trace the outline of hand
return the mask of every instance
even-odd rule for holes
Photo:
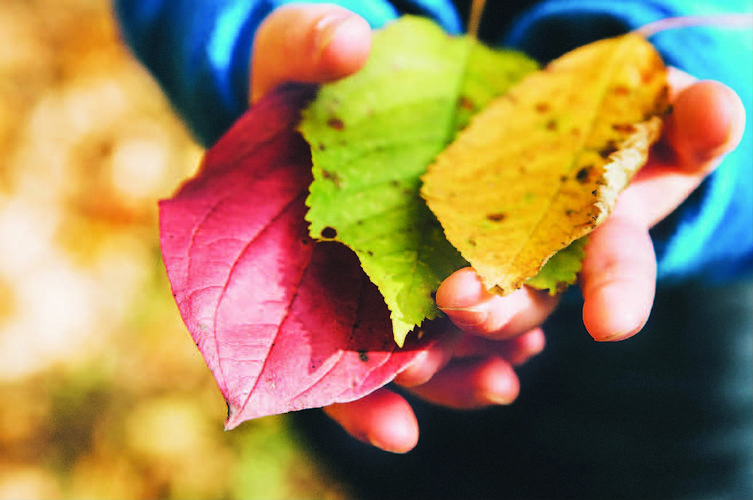
[[[733,91],[715,82],[694,82],[689,76],[674,70],[670,75],[674,93],[674,115],[668,119],[663,137],[647,164],[621,196],[613,215],[591,235],[580,283],[584,297],[584,323],[595,340],[619,340],[635,334],[644,326],[654,300],[656,264],[648,229],[678,206],[741,138],[744,120],[743,105]],[[557,305],[557,298],[525,288],[503,298],[486,292],[473,271],[467,268],[450,275],[437,292],[437,303],[460,329],[473,335],[464,335],[453,329],[395,380],[420,397],[438,404],[461,409],[513,402],[520,386],[512,368],[544,349],[544,335],[539,326]],[[372,36],[367,23],[353,13],[330,4],[280,7],[265,20],[255,39],[250,101],[255,102],[268,91],[287,80],[320,83],[336,80],[358,71],[368,59]],[[391,452],[408,452],[418,441],[418,424],[407,400],[385,388],[357,401],[329,406],[324,411],[355,437]]]
[[[652,150],[648,162],[636,175],[629,186],[620,196],[613,214],[591,234],[580,279],[580,286],[584,297],[583,318],[585,326],[596,341],[614,341],[626,339],[640,331],[647,321],[654,299],[656,279],[656,260],[648,230],[674,210],[740,141],[744,129],[745,113],[741,100],[732,90],[720,83],[711,81],[699,81],[676,69],[670,68],[669,79],[674,113],[666,120],[661,139]],[[506,338],[510,336],[509,327],[521,313],[519,294],[530,295],[531,291],[524,289],[505,297],[494,296],[484,292],[478,279],[474,280],[470,269],[463,269],[444,282],[445,293],[437,295],[438,305],[463,329],[480,335]],[[547,304],[537,315],[544,320]],[[530,309],[524,314],[536,316]]]
[[[652,308],[656,282],[656,260],[648,230],[677,207],[741,140],[746,116],[741,100],[731,89],[717,82],[696,80],[677,70],[670,70],[674,113],[666,120],[663,136],[653,149],[648,161],[620,197],[614,212],[590,237],[579,283],[584,297],[583,321],[591,336],[597,341],[614,341],[628,338],[642,329]],[[426,383],[413,388],[415,394],[447,406],[474,408],[489,404],[510,402],[517,393],[517,378],[505,361],[523,361],[541,350],[545,343],[539,327],[555,307],[557,299],[525,287],[505,297],[487,293],[473,270],[465,268],[451,275],[437,291],[437,305],[467,334],[459,346],[441,345],[436,348],[444,354],[427,356],[410,367],[410,373],[422,373]],[[412,411],[404,400],[383,390],[354,403],[330,407],[327,411],[355,436],[364,436],[380,448],[408,451],[416,441],[418,430]],[[433,356],[449,362],[443,369],[441,363],[427,363]],[[397,383],[412,382],[409,375],[399,377]]]
[[[510,340],[495,341],[477,336],[465,336],[447,320],[441,325],[445,330],[437,343],[397,377],[396,382],[428,401],[456,408],[476,408],[489,405],[510,403],[518,396],[519,384],[512,367],[523,362],[543,349],[545,336],[537,326],[555,306],[557,300],[546,295],[533,292],[521,296],[520,308],[533,311],[530,316],[522,312],[506,329]],[[371,47],[371,29],[364,19],[340,7],[332,5],[290,5],[275,10],[260,27],[255,38],[249,101],[251,105],[278,85],[290,81],[321,83],[336,80],[358,71],[365,63]],[[385,388],[355,402],[330,406],[324,410],[355,437],[388,451],[405,452],[415,447],[418,437],[418,426],[410,405],[399,395]],[[443,297],[445,287],[438,292]]]

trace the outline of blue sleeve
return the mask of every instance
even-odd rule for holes
[[[738,149],[727,156],[719,167],[681,207],[652,231],[659,267],[659,279],[670,282],[691,276],[700,277],[713,281],[726,281],[736,278],[750,279],[753,266],[753,138],[751,134],[753,119],[753,37],[748,29],[706,26],[671,30],[657,34],[651,40],[662,54],[666,62],[702,79],[720,80],[737,92],[745,105],[748,118],[742,142]],[[672,0],[639,1],[635,0],[552,0],[540,3],[521,17],[503,43],[521,49],[543,60],[551,59],[566,50],[600,38],[625,32],[656,20],[671,17],[728,13],[751,13],[751,1],[709,0],[702,1]]]
[[[254,34],[262,20],[274,9],[284,4],[299,3],[291,0],[114,0],[114,10],[124,39],[138,58],[152,74],[198,141],[205,146],[212,145],[248,107],[249,68]],[[450,32],[460,31],[460,22],[450,0],[414,0],[394,2],[402,6],[402,11],[386,0],[361,1],[357,0],[326,1],[337,3],[357,13],[367,19],[373,27],[377,27],[405,12],[427,15],[436,19]],[[324,0],[309,1],[309,3],[325,3]]]

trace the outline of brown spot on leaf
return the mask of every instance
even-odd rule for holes
[[[505,219],[506,218],[506,214],[502,213],[492,213],[486,215],[487,220],[494,222],[499,222]]]
[[[472,100],[466,96],[461,96],[458,103],[460,107],[461,108],[469,111],[473,111],[476,107]]]
[[[642,83],[647,84],[651,82],[656,78],[657,78],[660,73],[660,65],[654,64],[653,66],[641,72],[641,77]]]
[[[556,121],[557,120],[552,119],[548,121],[545,126],[547,130],[551,131],[555,131],[558,129],[558,125]]]
[[[603,159],[607,159],[611,154],[615,153],[618,149],[618,144],[614,141],[610,140],[603,148],[598,151],[598,153]]]
[[[658,113],[656,114],[668,115],[672,113],[672,105],[670,102],[670,89],[668,85],[664,85],[661,91],[660,97],[657,100],[657,105]]]
[[[344,122],[340,119],[336,117],[330,117],[327,122],[327,126],[335,130],[342,131],[345,127]]]
[[[545,113],[549,111],[550,107],[548,103],[542,102],[540,102],[535,105],[535,108],[536,112],[541,113]]]
[[[328,226],[324,228],[323,228],[320,234],[323,238],[328,239],[332,239],[336,238],[337,234],[337,232],[335,228]]]
[[[626,134],[632,134],[636,132],[636,128],[633,124],[629,123],[623,123],[621,124],[614,124],[612,125],[612,129],[618,132]]]
[[[359,351],[358,352],[359,360],[363,362],[367,362],[369,361],[369,357],[368,352],[361,350]]]
[[[341,179],[339,175],[335,172],[332,172],[327,170],[323,170],[321,171],[322,175],[322,178],[326,180],[331,181],[338,189],[341,185]]]
[[[579,169],[575,176],[575,178],[578,182],[582,184],[586,184],[589,180],[594,169],[593,165],[588,165]]]
[[[669,90],[667,86],[662,88],[661,94],[659,98],[657,98],[656,104],[653,109],[648,112],[644,115],[644,121],[654,117],[655,116],[665,117],[671,115],[673,111],[672,105],[669,101]]]
[[[628,95],[630,92],[629,88],[623,85],[618,85],[613,90],[615,95],[621,96]]]

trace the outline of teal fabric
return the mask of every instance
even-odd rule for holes
[[[249,64],[255,31],[263,20],[273,9],[297,1],[287,0],[115,0],[114,7],[125,40],[137,56],[153,74],[176,109],[200,143],[206,146],[213,144],[248,107]],[[382,0],[370,1],[347,0],[336,2],[314,0],[307,3],[338,3],[363,16],[375,29],[396,17],[402,12],[390,2]],[[450,2],[426,0],[422,2],[401,2],[413,13],[433,16],[450,32],[460,32],[460,20]]]

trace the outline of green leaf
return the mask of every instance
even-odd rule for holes
[[[475,112],[536,67],[535,63],[518,52],[489,50],[469,37],[449,36],[430,20],[407,16],[375,33],[369,63],[356,75],[322,87],[316,100],[304,112],[300,129],[312,148],[314,181],[306,204],[311,208],[307,214],[312,238],[338,240],[355,251],[365,271],[380,290],[391,312],[395,340],[400,345],[415,326],[438,315],[433,295],[441,281],[467,263],[445,237],[441,226],[420,196],[421,176],[438,153],[442,151]]]
[[[585,249],[587,242],[588,236],[575,240],[566,247],[556,253],[547,261],[542,269],[533,277],[528,280],[525,284],[531,287],[543,290],[548,290],[551,295],[555,295],[563,292],[571,285],[576,283],[578,274],[582,268],[582,263],[585,256]]]

